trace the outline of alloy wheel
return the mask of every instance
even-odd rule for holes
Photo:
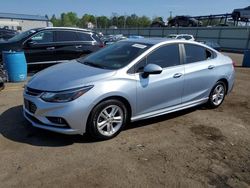
[[[223,85],[222,84],[218,84],[214,89],[212,96],[212,101],[215,106],[219,106],[222,102],[224,98],[225,94],[225,90]]]
[[[105,136],[110,136],[114,135],[117,131],[119,131],[123,124],[124,118],[124,114],[122,108],[117,105],[110,105],[101,110],[97,118],[97,129],[99,133]]]

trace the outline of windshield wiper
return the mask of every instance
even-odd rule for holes
[[[98,68],[105,69],[106,69],[106,67],[102,65],[97,64],[92,62],[85,61],[85,62],[82,63],[86,65],[87,65]]]

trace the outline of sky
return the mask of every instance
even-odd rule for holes
[[[169,17],[171,11],[173,16],[178,15],[189,15],[194,16],[216,14],[230,13],[236,8],[243,8],[250,5],[250,0],[190,0],[186,1],[182,0],[0,0],[1,4],[0,12],[7,13],[19,13],[23,14],[44,15],[52,16],[54,14],[58,16],[63,12],[67,12],[71,11],[76,12],[79,17],[86,13],[95,15],[100,16],[104,15],[110,17],[112,13],[116,13],[119,15],[129,15],[135,13],[140,16],[144,15],[153,18],[151,17],[161,16],[165,18]]]

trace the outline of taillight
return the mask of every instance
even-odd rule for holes
[[[105,47],[104,46],[104,43],[100,43],[99,46],[101,48]]]

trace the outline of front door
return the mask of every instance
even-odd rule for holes
[[[181,104],[182,100],[183,85],[184,81],[183,79],[184,75],[184,65],[181,64],[180,57],[179,44],[172,44],[170,45],[162,46],[154,51],[139,63],[137,64],[136,68],[138,73],[136,74],[137,84],[137,115],[140,115],[148,113],[153,113],[159,110],[163,110],[167,108],[176,106]],[[162,74],[153,75],[149,75],[147,78],[143,78],[141,73],[143,68],[147,64],[157,64],[163,68]]]
[[[82,42],[78,40],[77,32],[69,30],[59,30],[61,31],[56,31],[56,35],[55,39],[56,43],[56,48],[55,53],[59,61],[62,60],[69,60],[79,58],[80,55],[82,50],[83,46]]]
[[[54,32],[52,31],[42,31],[36,34],[24,43],[24,50],[27,61],[27,63],[32,64],[39,64],[54,61],[56,60],[54,56],[54,52],[55,48],[54,43]]]

